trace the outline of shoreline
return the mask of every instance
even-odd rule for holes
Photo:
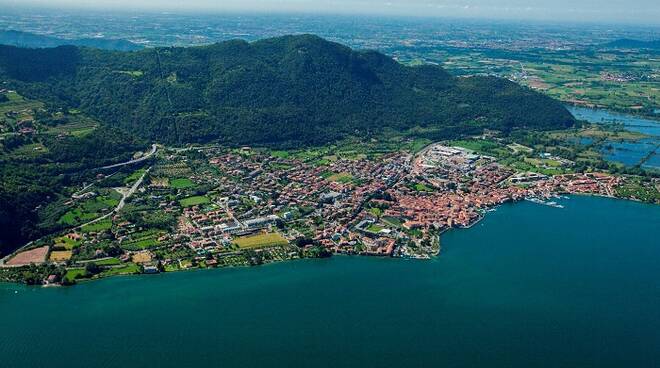
[[[90,282],[117,277],[152,275],[175,273],[193,271],[198,271],[218,269],[249,268],[302,260],[324,259],[324,257],[301,257],[290,259],[266,262],[261,264],[251,265],[232,265],[209,267],[192,267],[168,271],[160,271],[157,273],[146,273],[142,272],[136,273],[119,274],[97,277],[75,279],[74,283],[67,285],[59,283],[45,284],[29,284],[22,282],[4,280],[0,280],[0,283],[10,285],[10,284],[27,286],[32,287],[67,287]],[[524,199],[514,201],[509,201],[486,209],[482,215],[475,221],[467,226],[461,226],[449,228],[443,230],[437,234],[438,250],[432,253],[417,257],[407,256],[377,255],[348,254],[342,253],[331,253],[330,258],[337,256],[374,258],[411,260],[426,261],[435,259],[440,257],[442,248],[440,245],[441,240],[441,236],[454,230],[469,230],[486,218],[489,212],[506,204],[514,206],[527,201]],[[608,196],[599,194],[579,193],[574,194],[568,194],[567,200],[572,196],[592,197],[613,200],[630,201],[630,199]],[[633,203],[646,204],[653,206],[656,204],[646,203],[638,200],[632,200]],[[6,268],[12,268],[29,267],[29,265],[23,265],[19,266],[3,266]],[[88,262],[94,262],[94,260],[88,260]]]
[[[331,257],[320,258],[308,257],[298,258],[269,262],[257,265],[233,265],[214,267],[194,267],[172,271],[166,271],[153,274],[141,273],[122,274],[91,278],[77,279],[75,283],[70,285],[55,284],[39,285],[32,285],[21,282],[17,282],[0,280],[0,285],[17,285],[28,288],[63,288],[83,284],[87,284],[98,281],[120,277],[130,277],[153,276],[164,274],[170,274],[188,272],[199,272],[215,270],[244,269],[280,264],[297,261],[330,259],[334,257],[345,258],[353,258],[390,259],[397,259],[407,261],[429,261],[440,258],[440,247],[437,253],[424,258],[418,257],[386,256],[380,256],[338,253],[332,253]],[[569,194],[568,200],[572,196],[600,198],[610,200],[629,201],[628,199],[594,194],[579,193],[577,194]],[[482,216],[469,227],[455,227],[444,230],[437,235],[439,240],[441,235],[454,231],[468,230],[478,223],[486,219],[487,213]],[[527,201],[521,200],[504,203],[503,205],[510,205],[514,206]],[[632,201],[630,202],[644,205],[655,206],[655,204],[651,204],[640,201]],[[493,208],[502,206],[500,205]]]

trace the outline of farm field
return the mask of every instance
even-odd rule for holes
[[[28,265],[32,263],[38,264],[44,262],[49,250],[49,246],[41,247],[25,251],[19,253],[7,261],[6,264],[11,266],[20,265]]]
[[[72,255],[72,251],[51,251],[49,260],[55,262],[62,262],[71,259]]]
[[[147,251],[142,251],[136,253],[132,255],[132,259],[134,263],[141,264],[147,263],[151,262],[152,258],[150,253]]]

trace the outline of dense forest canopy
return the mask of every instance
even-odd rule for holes
[[[22,138],[29,142],[39,140],[45,147],[46,152],[32,159],[28,157],[15,158],[0,149],[0,230],[0,255],[27,241],[61,229],[62,225],[56,222],[67,208],[56,203],[67,198],[66,188],[92,179],[95,172],[89,170],[106,164],[130,159],[133,153],[145,146],[144,142],[136,141],[124,133],[113,128],[101,128],[84,137],[59,137],[46,136],[35,138]],[[12,151],[13,141],[22,139],[4,139],[2,150]],[[54,208],[43,208],[51,202]],[[19,145],[25,142],[15,142]]]
[[[407,67],[382,54],[370,51],[358,52],[311,35],[281,37],[249,43],[237,40],[201,47],[155,48],[132,52],[122,52],[64,46],[51,49],[23,49],[7,46],[0,47],[0,74],[24,94],[57,104],[78,108],[105,123],[129,130],[143,138],[166,143],[179,143],[217,141],[238,144],[322,143],[350,133],[379,130],[383,128],[405,129],[416,126],[445,130],[449,128],[461,130],[475,125],[504,130],[519,128],[548,129],[567,127],[574,123],[572,116],[556,101],[509,81],[490,77],[455,78],[438,66]]]

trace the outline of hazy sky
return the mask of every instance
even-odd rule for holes
[[[601,21],[612,22],[640,23],[660,25],[660,0],[406,0],[331,0],[327,1],[313,0],[0,0],[0,7],[4,4],[8,5],[23,6],[28,5],[54,7],[116,9],[132,11],[150,10],[165,11],[242,11],[287,12],[295,11],[310,12],[405,15],[459,17],[500,18],[538,20]]]

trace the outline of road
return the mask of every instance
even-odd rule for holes
[[[125,205],[125,201],[137,191],[143,180],[147,174],[151,170],[150,166],[143,174],[128,190],[124,192],[119,192],[122,194],[122,198],[116,207],[110,212],[100,217],[81,225],[75,227],[70,230],[74,230],[82,228],[83,226],[90,225],[103,220],[107,218],[120,211]],[[31,241],[18,249],[0,259],[0,267],[6,267],[5,262],[14,255],[22,251],[32,245],[35,241]],[[153,149],[151,154],[155,153],[155,144]]]
[[[133,195],[138,188],[141,184],[144,178],[151,169],[151,167],[149,167],[135,183],[127,190],[129,191],[121,192],[122,196],[117,206],[110,212],[105,215],[83,224],[76,227],[73,229],[78,229],[91,224],[98,222],[107,218],[120,211],[125,205],[126,199]]]
[[[108,169],[129,165],[141,162],[149,158],[154,155],[157,151],[157,146],[156,144],[152,144],[152,148],[150,152],[143,156],[137,159],[135,159],[125,162],[101,167],[98,169]]]

